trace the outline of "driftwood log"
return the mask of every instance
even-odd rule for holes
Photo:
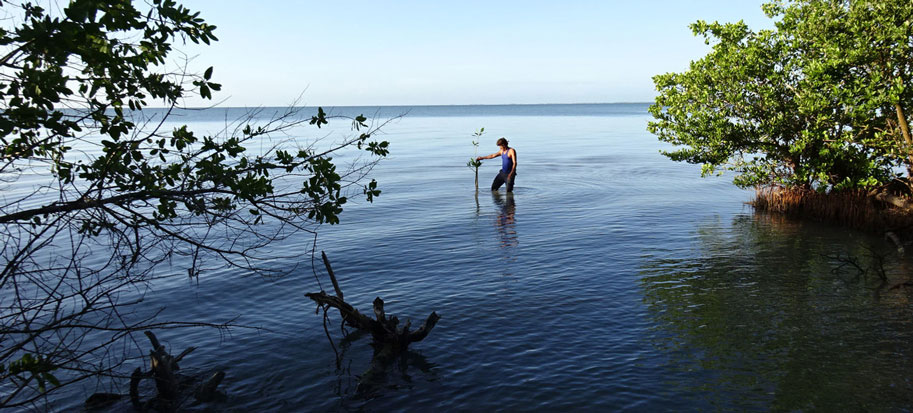
[[[152,410],[163,412],[169,412],[178,410],[188,386],[187,379],[178,375],[177,371],[181,369],[177,363],[197,348],[189,347],[176,356],[169,354],[151,331],[146,331],[145,334],[149,339],[153,348],[150,353],[151,364],[149,372],[143,372],[141,368],[136,368],[131,375],[129,390],[129,396],[134,409],[141,412]],[[210,401],[218,394],[216,388],[225,376],[224,372],[219,371],[200,385],[194,393],[195,398],[199,401]],[[141,401],[139,388],[141,381],[149,378],[154,379],[157,394],[151,400]]]
[[[384,301],[378,297],[373,302],[374,317],[369,317],[361,313],[351,305],[343,300],[343,294],[331,266],[326,254],[322,252],[322,258],[332,282],[336,295],[330,295],[323,291],[316,293],[310,293],[304,294],[318,305],[318,309],[326,310],[333,307],[338,310],[345,324],[357,329],[370,333],[375,343],[386,347],[396,352],[405,350],[410,343],[423,340],[433,328],[441,317],[436,312],[432,312],[417,330],[410,330],[411,322],[407,321],[400,327],[398,317],[385,314]]]
[[[883,202],[894,206],[908,212],[913,210],[913,202],[906,198],[895,196],[884,192],[880,192],[875,194],[876,199]]]

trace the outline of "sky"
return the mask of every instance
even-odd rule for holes
[[[312,106],[503,104],[645,102],[655,97],[652,75],[686,70],[689,64],[709,51],[701,38],[694,37],[687,25],[697,20],[729,22],[744,20],[752,29],[771,28],[772,22],[761,12],[761,0],[547,1],[297,1],[185,0],[181,2],[216,27],[218,42],[206,47],[190,45],[177,47],[193,59],[190,68],[200,72],[213,65],[213,79],[224,87],[215,97],[224,106],[285,106],[300,98],[299,104]],[[186,106],[207,106],[205,100],[189,99]]]

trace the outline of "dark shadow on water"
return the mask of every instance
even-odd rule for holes
[[[389,392],[412,388],[415,379],[413,375],[417,373],[421,374],[423,379],[427,381],[435,381],[433,369],[437,366],[428,361],[423,355],[417,352],[407,350],[404,354],[389,354],[383,351],[376,351],[372,358],[370,367],[364,372],[358,376],[358,383],[355,389],[355,399],[371,399],[380,397]]]
[[[913,328],[913,292],[900,288],[873,298],[871,282],[847,282],[853,278],[834,270],[839,267],[838,254],[865,257],[870,249],[890,248],[883,240],[841,228],[789,220],[765,214],[738,215],[728,224],[717,221],[699,224],[694,237],[666,249],[645,252],[640,273],[641,288],[654,331],[649,343],[662,357],[670,397],[689,407],[728,410],[907,410],[913,403],[913,386],[909,372],[913,370]],[[909,277],[907,260],[895,256],[888,269],[894,277]]]

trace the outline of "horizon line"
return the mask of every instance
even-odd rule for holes
[[[601,105],[624,104],[652,104],[652,101],[623,101],[621,102],[586,102],[564,103],[497,103],[475,104],[373,104],[351,105],[285,105],[269,106],[265,105],[253,106],[210,106],[188,107],[175,107],[175,109],[196,110],[216,109],[253,108],[276,108],[280,107],[285,108],[293,107],[300,108],[313,108],[322,107],[326,108],[355,107],[448,107],[471,106],[534,106],[557,105]],[[142,109],[168,109],[168,107],[146,106]]]

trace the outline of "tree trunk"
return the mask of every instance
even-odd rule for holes
[[[910,129],[903,108],[900,104],[900,102],[895,102],[895,107],[899,125],[903,137],[906,144],[908,177],[913,178],[913,137],[911,137]]]

